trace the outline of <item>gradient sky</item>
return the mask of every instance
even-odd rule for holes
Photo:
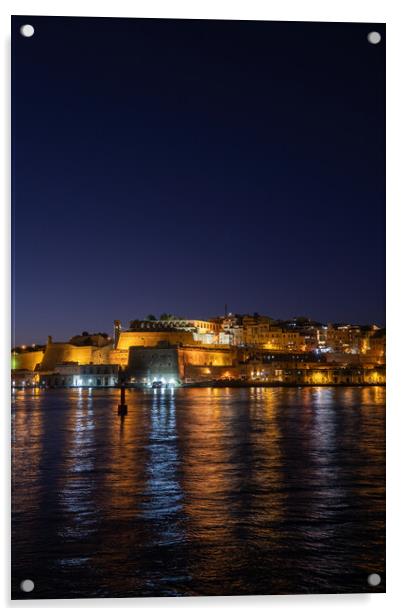
[[[303,314],[319,320],[385,324],[385,25],[33,17],[12,18],[12,104],[15,344],[44,342],[48,333],[60,341],[82,331],[111,331],[114,318],[124,321],[152,313],[170,312],[191,318],[222,315],[225,303],[232,312],[258,312],[282,319]],[[19,27],[28,22],[36,28],[32,39],[20,36]],[[373,29],[384,36],[380,45],[369,45],[366,36]]]

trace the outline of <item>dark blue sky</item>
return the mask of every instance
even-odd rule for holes
[[[385,29],[384,25],[33,17],[12,18],[12,109],[15,306],[16,343],[43,342],[48,333],[61,340],[83,330],[111,331],[113,319],[126,320],[167,311],[191,318],[223,314],[225,302],[232,312],[258,312],[280,318],[304,314],[323,321],[374,322],[384,325],[385,315]],[[365,36],[374,29],[384,36],[380,45],[370,45]],[[35,26],[33,38],[20,37],[19,27],[26,22]]]

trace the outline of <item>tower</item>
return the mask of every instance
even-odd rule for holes
[[[115,320],[114,323],[114,348],[117,349],[117,347],[121,330],[121,321],[119,320]]]

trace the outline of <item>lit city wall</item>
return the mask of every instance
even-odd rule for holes
[[[147,346],[152,347],[156,346],[161,342],[165,342],[172,345],[183,344],[194,344],[193,336],[191,332],[181,331],[163,331],[159,332],[146,331],[142,332],[121,332],[119,338],[117,346],[117,350],[127,350],[133,346]]]
[[[112,345],[108,345],[100,348],[94,348],[92,354],[92,363],[97,364],[109,364],[118,365],[122,367],[126,366],[128,362],[128,349],[114,349]]]
[[[44,351],[28,351],[30,352],[16,353],[12,353],[11,363],[12,369],[21,370],[28,370],[33,371],[37,365],[41,363],[44,355]]]
[[[221,350],[205,348],[181,348],[183,349],[178,349],[180,358],[180,362],[184,365],[201,366],[232,366],[236,356],[236,351],[229,349],[223,349]]]
[[[167,348],[133,347],[129,350],[128,371],[129,375],[140,379],[146,377],[154,378],[163,376],[182,379],[191,376],[192,378],[199,377],[207,378],[220,377],[232,366],[235,360],[235,352],[231,350],[202,349],[185,347]]]
[[[68,362],[76,362],[80,364],[88,364],[92,362],[92,354],[95,347],[89,346],[75,346],[68,343],[48,343],[43,357],[41,369],[45,371],[48,370],[53,370],[57,364]]]

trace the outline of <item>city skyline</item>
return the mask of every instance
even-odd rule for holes
[[[304,313],[320,321],[385,324],[385,301],[384,46],[367,44],[368,24],[282,23],[279,30],[275,22],[230,22],[130,19],[31,18],[36,34],[31,38],[13,37],[13,260],[15,345],[35,335],[38,342],[54,331],[62,338],[88,327],[103,331],[117,314],[123,320],[168,309],[177,314],[201,316],[221,313],[225,302],[239,313],[258,312],[288,318]],[[27,22],[27,17],[13,17],[16,25]],[[375,25],[382,35],[385,26]]]
[[[376,327],[379,329],[385,329],[385,324],[384,326],[378,323],[358,323],[350,321],[322,321],[311,317],[307,315],[294,315],[293,317],[285,318],[280,317],[276,318],[271,315],[263,314],[255,311],[243,313],[227,311],[227,314],[214,315],[210,316],[176,315],[172,313],[162,313],[158,316],[150,313],[144,316],[136,316],[121,321],[123,330],[129,330],[131,322],[138,320],[139,321],[161,322],[166,321],[198,321],[212,322],[218,319],[222,319],[233,317],[244,317],[248,316],[267,317],[271,319],[274,326],[281,326],[286,327],[290,322],[302,319],[305,319],[312,324],[319,324],[324,327],[330,326],[371,327]],[[38,346],[45,345],[46,341],[49,336],[56,340],[68,339],[85,333],[91,335],[104,333],[108,335],[112,338],[113,334],[113,319],[105,327],[97,328],[92,326],[86,327],[79,327],[73,331],[67,332],[64,338],[58,335],[58,331],[46,333],[42,340],[34,339],[36,340],[27,339],[14,344],[13,347],[17,348],[27,346]]]
[[[385,384],[385,330],[374,326],[326,325],[305,319],[278,322],[264,315],[236,315],[232,314],[207,320],[181,318],[165,312],[158,321],[154,314],[145,319],[133,319],[125,327],[119,319],[114,320],[112,337],[105,332],[84,331],[64,342],[49,335],[45,345],[15,347],[12,354],[12,382],[14,387],[39,386],[46,387],[117,386],[119,375],[134,387],[173,386],[224,384],[253,384],[257,381],[266,384],[376,384]]]

